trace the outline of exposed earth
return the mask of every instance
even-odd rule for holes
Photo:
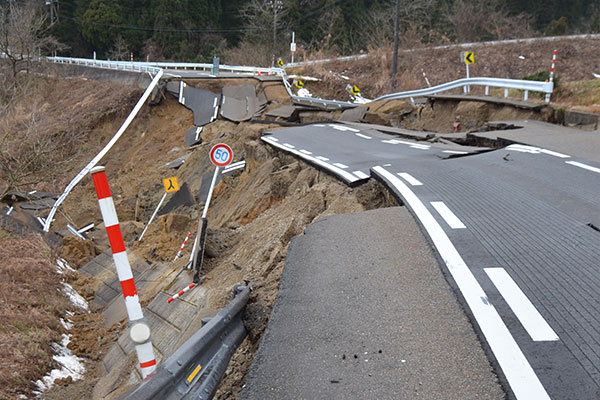
[[[374,180],[353,189],[296,159],[274,151],[259,140],[262,131],[280,128],[281,119],[272,120],[263,115],[260,120],[238,123],[220,119],[204,127],[201,144],[188,149],[184,144],[185,133],[193,126],[193,114],[166,92],[157,106],[145,105],[125,134],[100,164],[105,166],[121,224],[130,254],[157,263],[170,264],[171,270],[180,270],[188,260],[191,245],[186,247],[183,258],[171,262],[188,231],[194,235],[204,199],[195,199],[193,204],[176,207],[154,220],[142,242],[135,242],[163,193],[162,179],[174,175],[196,196],[202,184],[202,177],[214,169],[207,156],[210,146],[223,141],[233,147],[236,161],[246,159],[246,169],[222,180],[215,190],[208,217],[209,224],[203,286],[209,292],[203,315],[212,315],[229,301],[234,284],[247,281],[253,291],[245,320],[249,335],[233,357],[216,398],[236,398],[262,335],[275,299],[289,243],[293,236],[302,234],[306,226],[324,216],[398,205],[383,187]],[[128,321],[106,321],[100,309],[83,312],[63,300],[50,299],[65,278],[85,299],[92,300],[99,283],[76,273],[55,275],[53,260],[60,255],[76,270],[109,247],[91,179],[85,178],[70,194],[53,223],[53,230],[63,230],[68,222],[77,228],[94,221],[96,228],[85,241],[68,234],[59,246],[48,246],[40,239],[38,223],[9,196],[0,205],[16,207],[10,216],[23,222],[26,228],[3,217],[0,238],[1,273],[15,286],[0,286],[2,309],[18,309],[12,292],[25,293],[18,312],[27,315],[47,306],[44,328],[20,328],[15,314],[7,313],[0,324],[3,365],[0,375],[13,377],[0,385],[0,398],[30,398],[35,382],[55,366],[50,345],[66,331],[57,321],[71,311],[71,351],[86,360],[87,376],[81,381],[62,380],[39,397],[51,399],[90,398],[102,373],[100,360],[126,326]],[[558,48],[561,85],[558,94],[559,106],[530,109],[471,101],[439,102],[417,106],[400,100],[370,104],[365,119],[371,123],[438,132],[451,132],[458,115],[462,132],[485,128],[489,120],[539,119],[554,122],[565,105],[592,112],[600,110],[600,84],[590,79],[591,70],[600,70],[597,39],[532,44],[489,46],[475,49],[476,62],[471,75],[520,78],[549,67],[553,48]],[[140,89],[113,83],[62,77],[59,70],[43,81],[37,94],[12,105],[14,112],[2,123],[16,130],[34,116],[45,134],[54,135],[69,130],[77,132],[76,146],[61,149],[65,162],[41,182],[26,189],[59,193],[83,166],[111,139],[141,94]],[[296,71],[326,79],[306,86],[316,95],[347,100],[344,75],[360,86],[366,98],[388,93],[389,57],[381,50],[364,60],[319,65]],[[400,61],[399,90],[423,87],[419,68],[426,64],[433,85],[463,76],[458,49],[406,52]],[[248,83],[260,86],[269,101],[267,111],[291,102],[281,84],[239,80],[194,80],[187,84],[218,92],[223,86]],[[316,111],[300,114],[300,122],[337,119],[341,114]],[[28,268],[34,266],[49,276],[33,290],[26,278]],[[168,169],[164,164],[187,154],[191,155],[178,170]],[[32,258],[17,266],[18,249],[27,249]],[[32,347],[40,362],[31,369]],[[31,332],[37,332],[37,344],[30,345]],[[46,207],[35,214],[45,216],[48,211]],[[22,345],[30,350],[12,351]]]

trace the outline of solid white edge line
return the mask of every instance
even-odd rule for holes
[[[370,176],[361,171],[353,171],[353,174],[357,176],[358,178],[362,179],[366,179],[370,178]]]
[[[560,158],[570,158],[570,156],[565,154],[553,151],[546,149],[541,149],[541,152],[548,155],[554,156]]]
[[[344,164],[340,163],[333,163],[333,165],[339,168],[345,169],[349,167],[348,166]]]
[[[319,159],[302,153],[298,151],[282,145],[274,141],[271,141],[271,136],[264,136],[260,138],[273,146],[296,155],[303,159],[310,161],[338,175],[350,183],[356,182],[358,179],[356,176],[340,168],[338,168]]]
[[[355,133],[356,136],[366,139],[372,139],[372,137],[359,133]]]
[[[588,170],[593,172],[600,173],[600,168],[593,167],[579,162],[573,161],[565,161],[565,163],[571,165]]]
[[[413,186],[420,186],[424,184],[418,180],[408,173],[404,172],[400,173],[397,174],[410,184]]]
[[[469,154],[468,152],[464,151],[460,151],[446,150],[441,151],[444,153],[455,154]]]
[[[530,336],[533,341],[558,341],[559,337],[546,321],[512,278],[504,268],[483,268],[504,299],[521,323]]]
[[[438,201],[434,201],[429,203],[435,208],[438,213],[452,229],[465,229],[466,227],[462,222],[447,206],[444,202]]]
[[[513,337],[495,308],[487,299],[486,294],[444,231],[418,197],[397,177],[382,167],[378,166],[372,169],[384,178],[398,190],[415,215],[420,221],[446,265],[463,296],[498,362],[516,398],[520,400],[532,399],[545,400],[550,398]]]

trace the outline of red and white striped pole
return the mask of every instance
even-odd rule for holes
[[[187,241],[189,238],[191,233],[189,231],[188,234],[187,234],[174,259],[173,262],[179,258],[182,252],[185,245],[186,245]]]
[[[179,297],[194,287],[196,286],[194,285],[196,284],[192,283],[186,287],[170,298],[168,299],[168,303],[170,303],[175,299]]]
[[[424,78],[429,88],[430,86],[431,88],[431,85],[423,68],[421,71]]]
[[[127,254],[114,204],[108,183],[104,166],[97,166],[90,171],[94,184],[100,209],[105,226],[118,276],[123,293],[126,308],[130,323],[130,337],[134,342],[142,377],[146,377],[156,369],[156,361],[150,335],[150,329],[144,318]]]
[[[552,65],[549,77],[549,81],[552,82],[553,82],[555,69],[556,59],[557,54],[557,50],[554,50],[552,61]],[[546,94],[546,99],[545,97],[546,102],[549,102],[550,100],[550,94]]]

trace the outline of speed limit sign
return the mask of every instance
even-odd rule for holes
[[[233,152],[231,148],[226,144],[221,143],[212,147],[210,151],[210,158],[212,163],[218,167],[222,167],[226,166],[232,162],[233,158]]]

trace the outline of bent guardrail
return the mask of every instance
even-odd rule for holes
[[[189,399],[211,399],[215,393],[231,357],[246,336],[246,332],[242,319],[243,312],[248,301],[251,289],[237,284],[234,288],[234,299],[173,353],[170,357],[162,361],[155,372],[119,399],[124,400]]]
[[[549,82],[522,80],[481,77],[465,78],[426,88],[389,94],[371,100],[373,101],[393,99],[412,98],[422,96],[432,95],[446,91],[459,88],[465,88],[471,86],[482,86],[486,87],[486,95],[489,95],[489,87],[494,87],[508,89],[516,89],[524,91],[525,100],[527,100],[529,91],[543,92],[548,95],[552,93],[554,85],[553,82]],[[507,97],[506,91],[504,96]]]

